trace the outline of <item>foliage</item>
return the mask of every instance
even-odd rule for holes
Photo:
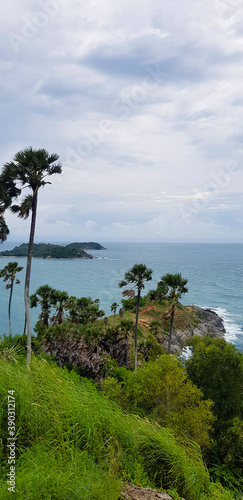
[[[0,365],[0,399],[2,406],[0,425],[3,444],[0,451],[2,470],[0,485],[0,500],[8,500],[10,496],[7,491],[6,475],[9,471],[7,464],[8,450],[6,446],[7,431],[7,397],[9,387],[15,391],[16,409],[16,427],[18,436],[16,452],[16,499],[21,500],[118,500],[122,487],[122,481],[139,482],[141,486],[149,486],[178,491],[178,495],[189,500],[212,500],[212,487],[208,473],[203,464],[198,448],[192,445],[185,447],[179,445],[169,430],[161,428],[137,416],[126,415],[121,409],[98,392],[94,384],[78,377],[75,373],[69,373],[42,359],[38,360],[33,356],[29,371],[19,363],[14,365],[5,362]],[[223,488],[219,500],[226,500]],[[227,500],[232,499],[229,495]]]
[[[90,297],[86,297],[78,298],[70,296],[67,301],[65,307],[68,311],[71,322],[76,323],[86,324],[89,322],[93,322],[105,315],[104,311],[99,309],[99,299],[92,300]]]
[[[55,296],[54,294],[55,290],[53,289],[48,285],[43,285],[38,288],[35,293],[30,296],[30,306],[31,308],[35,307],[39,304],[41,307],[41,313],[39,317],[40,320],[43,325],[47,327],[49,326],[49,320],[51,309],[51,308],[55,303]]]
[[[5,339],[0,339],[0,360],[3,361],[13,361],[17,362],[18,357],[19,359],[20,352],[21,350],[19,346],[11,342],[11,339]]]
[[[53,303],[56,314],[54,314],[51,318],[52,325],[53,324],[62,324],[65,318],[65,314],[64,312],[65,306],[69,297],[67,292],[65,291],[53,290]]]
[[[4,268],[0,270],[0,278],[4,278],[3,279],[4,282],[8,281],[9,282],[6,286],[6,288],[10,288],[12,283],[16,283],[19,284],[20,282],[16,277],[16,273],[19,272],[23,271],[23,267],[18,265],[18,263],[16,262],[9,262]]]
[[[151,334],[155,336],[157,335],[161,332],[162,328],[161,321],[155,319],[151,321],[149,326],[150,330]]]
[[[152,278],[152,270],[146,267],[146,265],[142,264],[135,264],[130,270],[125,273],[124,278],[119,284],[120,289],[121,288],[129,284],[130,283],[134,283],[134,288],[136,288],[140,291],[145,287],[144,282],[146,281],[150,281]]]
[[[233,344],[227,342],[222,338],[213,339],[208,335],[203,337],[193,337],[190,343],[192,348],[192,355],[186,363],[187,372],[189,377],[197,386],[201,388],[206,398],[211,398],[214,402],[214,412],[217,417],[217,430],[221,429],[224,431],[228,421],[238,416],[243,418],[243,354],[235,348]]]
[[[159,345],[155,337],[150,333],[148,333],[146,337],[147,338],[145,338],[139,342],[139,351],[143,356],[144,361],[149,362],[149,361],[153,361],[164,353],[164,351],[163,347]]]
[[[57,324],[46,328],[40,322],[36,324],[37,339],[36,352],[46,352],[55,357],[56,362],[59,366],[66,367],[70,370],[74,369],[82,376],[98,380],[108,375],[111,369],[118,365],[120,366],[128,364],[129,346],[129,341],[126,331],[118,325],[116,327],[104,326],[103,322],[83,324],[76,324],[69,321],[65,321],[61,324]]]
[[[97,299],[93,300],[89,297],[78,298],[73,296],[69,297],[66,291],[60,291],[52,288],[48,285],[43,285],[36,290],[35,294],[32,294],[30,298],[30,306],[32,307],[41,306],[41,313],[39,317],[39,322],[34,331],[42,331],[41,325],[47,327],[50,325],[61,325],[65,319],[69,319],[71,323],[84,325],[94,322],[105,314],[103,310],[99,309],[99,300]],[[69,316],[65,317],[65,311],[69,311]],[[51,317],[51,313],[54,308],[55,313]]]
[[[7,209],[11,206],[12,198],[17,197],[20,193],[20,191],[15,184],[12,179],[1,174],[0,177],[0,243],[5,242],[10,232],[5,219],[5,213]]]
[[[137,296],[132,297],[134,298],[122,299],[121,301],[124,311],[136,312],[136,310]],[[140,308],[142,308],[146,306],[147,302],[147,298],[145,297],[140,297]]]
[[[223,466],[225,465],[229,474],[232,473],[235,477],[235,483],[238,487],[238,481],[237,477],[241,475],[241,487],[243,486],[242,475],[243,443],[243,354],[234,347],[232,343],[228,343],[223,339],[213,339],[209,336],[203,337],[196,337],[192,339],[192,355],[190,359],[186,361],[186,367],[188,375],[193,382],[202,390],[205,398],[210,398],[214,403],[212,410],[216,418],[213,437],[214,437],[215,445],[211,452],[207,456],[207,462],[211,469],[218,466],[218,461]]]
[[[173,357],[166,355],[158,357],[154,362],[144,363],[138,371],[131,374],[127,380],[123,383],[108,379],[103,382],[103,389],[108,396],[118,402],[123,400],[123,407],[131,412],[135,412],[144,417],[149,417],[152,421],[157,421],[160,425],[172,428],[183,439],[186,437],[196,442],[202,447],[209,446],[211,441],[210,436],[214,418],[211,410],[212,404],[210,401],[203,401],[202,394],[200,390],[188,379],[179,361]]]
[[[150,290],[148,294],[148,296],[151,301],[155,301],[159,303],[163,302],[167,297],[167,296],[169,289],[169,288],[166,282],[161,277],[161,281],[158,282],[156,290]]]

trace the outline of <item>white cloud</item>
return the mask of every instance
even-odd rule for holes
[[[0,55],[2,113],[1,162],[9,161],[17,151],[30,145],[58,153],[63,164],[63,175],[52,179],[52,184],[40,192],[36,238],[55,240],[87,239],[134,240],[213,241],[243,241],[240,223],[242,216],[241,184],[242,180],[242,141],[243,105],[242,77],[243,40],[241,22],[243,15],[243,2],[232,5],[231,0],[195,2],[191,0],[163,2],[159,0],[128,1],[94,0],[80,4],[77,0],[21,0],[17,3],[8,0],[0,21],[2,48]],[[29,224],[8,214],[12,240],[27,240]],[[237,175],[228,168],[233,161],[237,164]]]

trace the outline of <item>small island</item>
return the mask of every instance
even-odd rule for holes
[[[98,243],[92,242],[77,242],[65,245],[39,243],[33,245],[33,254],[32,254],[34,258],[51,259],[93,259],[92,255],[86,252],[86,250],[106,250],[103,246]],[[8,250],[0,252],[0,256],[5,257],[5,256],[12,257],[27,257],[28,249],[28,244],[25,243],[15,247],[11,250]]]

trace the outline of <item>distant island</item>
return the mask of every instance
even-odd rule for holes
[[[93,259],[93,256],[87,253],[85,250],[106,250],[103,246],[98,243],[92,242],[76,242],[71,244],[63,245],[41,243],[33,245],[33,257],[37,258],[48,259]],[[28,244],[25,243],[15,247],[11,250],[8,250],[0,252],[0,256],[17,257],[27,257],[28,248]]]

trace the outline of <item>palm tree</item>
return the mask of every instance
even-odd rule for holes
[[[186,286],[188,279],[182,278],[181,273],[173,274],[167,273],[166,275],[162,276],[161,280],[158,284],[159,290],[167,290],[167,298],[171,304],[170,326],[168,344],[168,354],[170,354],[173,329],[174,318],[176,306],[177,306],[182,294],[187,293],[188,289]]]
[[[39,317],[42,325],[46,326],[47,328],[49,325],[49,319],[51,310],[51,306],[54,305],[55,301],[55,290],[54,290],[48,285],[44,285],[39,287],[35,293],[30,296],[30,306],[31,308],[35,307],[39,304],[41,307],[41,313]]]
[[[22,189],[29,188],[31,192],[27,194],[19,205],[8,204],[7,208],[10,206],[11,211],[20,217],[26,219],[31,211],[31,222],[29,239],[25,283],[25,291],[24,295],[25,301],[25,310],[27,326],[27,366],[29,365],[31,357],[31,335],[30,314],[29,293],[32,255],[36,222],[38,194],[39,188],[51,183],[46,181],[46,177],[57,173],[61,173],[62,168],[60,163],[55,163],[59,157],[57,154],[50,154],[44,149],[35,150],[31,147],[15,153],[13,161],[9,162],[4,165],[2,173],[0,177],[0,185],[2,185],[7,197],[12,199],[20,194]]]
[[[15,278],[17,273],[22,271],[23,267],[22,266],[18,266],[18,262],[10,262],[1,270],[0,271],[0,278],[3,278],[4,283],[5,282],[7,281],[6,289],[10,289],[9,304],[8,308],[9,326],[9,337],[11,337],[11,306],[13,290],[14,283],[18,284],[20,283],[19,279]]]
[[[114,326],[115,324],[116,313],[118,306],[119,308],[119,304],[115,302],[111,305],[111,312],[113,312],[114,316]]]
[[[135,264],[129,271],[125,273],[124,278],[119,284],[119,287],[127,286],[130,283],[134,283],[134,288],[137,288],[136,314],[134,336],[135,346],[135,372],[137,369],[137,336],[138,320],[140,300],[141,295],[141,291],[145,286],[144,282],[152,280],[152,270],[148,268],[143,264]]]
[[[54,290],[53,291],[54,306],[57,312],[56,315],[51,318],[51,321],[59,325],[63,323],[64,319],[64,307],[69,297],[67,292],[64,291]]]
[[[90,297],[85,297],[77,298],[71,295],[65,303],[65,309],[69,311],[69,316],[68,320],[69,320],[73,323],[86,325],[88,322],[92,323],[101,317],[105,315],[104,311],[99,308],[99,299],[92,300]]]

